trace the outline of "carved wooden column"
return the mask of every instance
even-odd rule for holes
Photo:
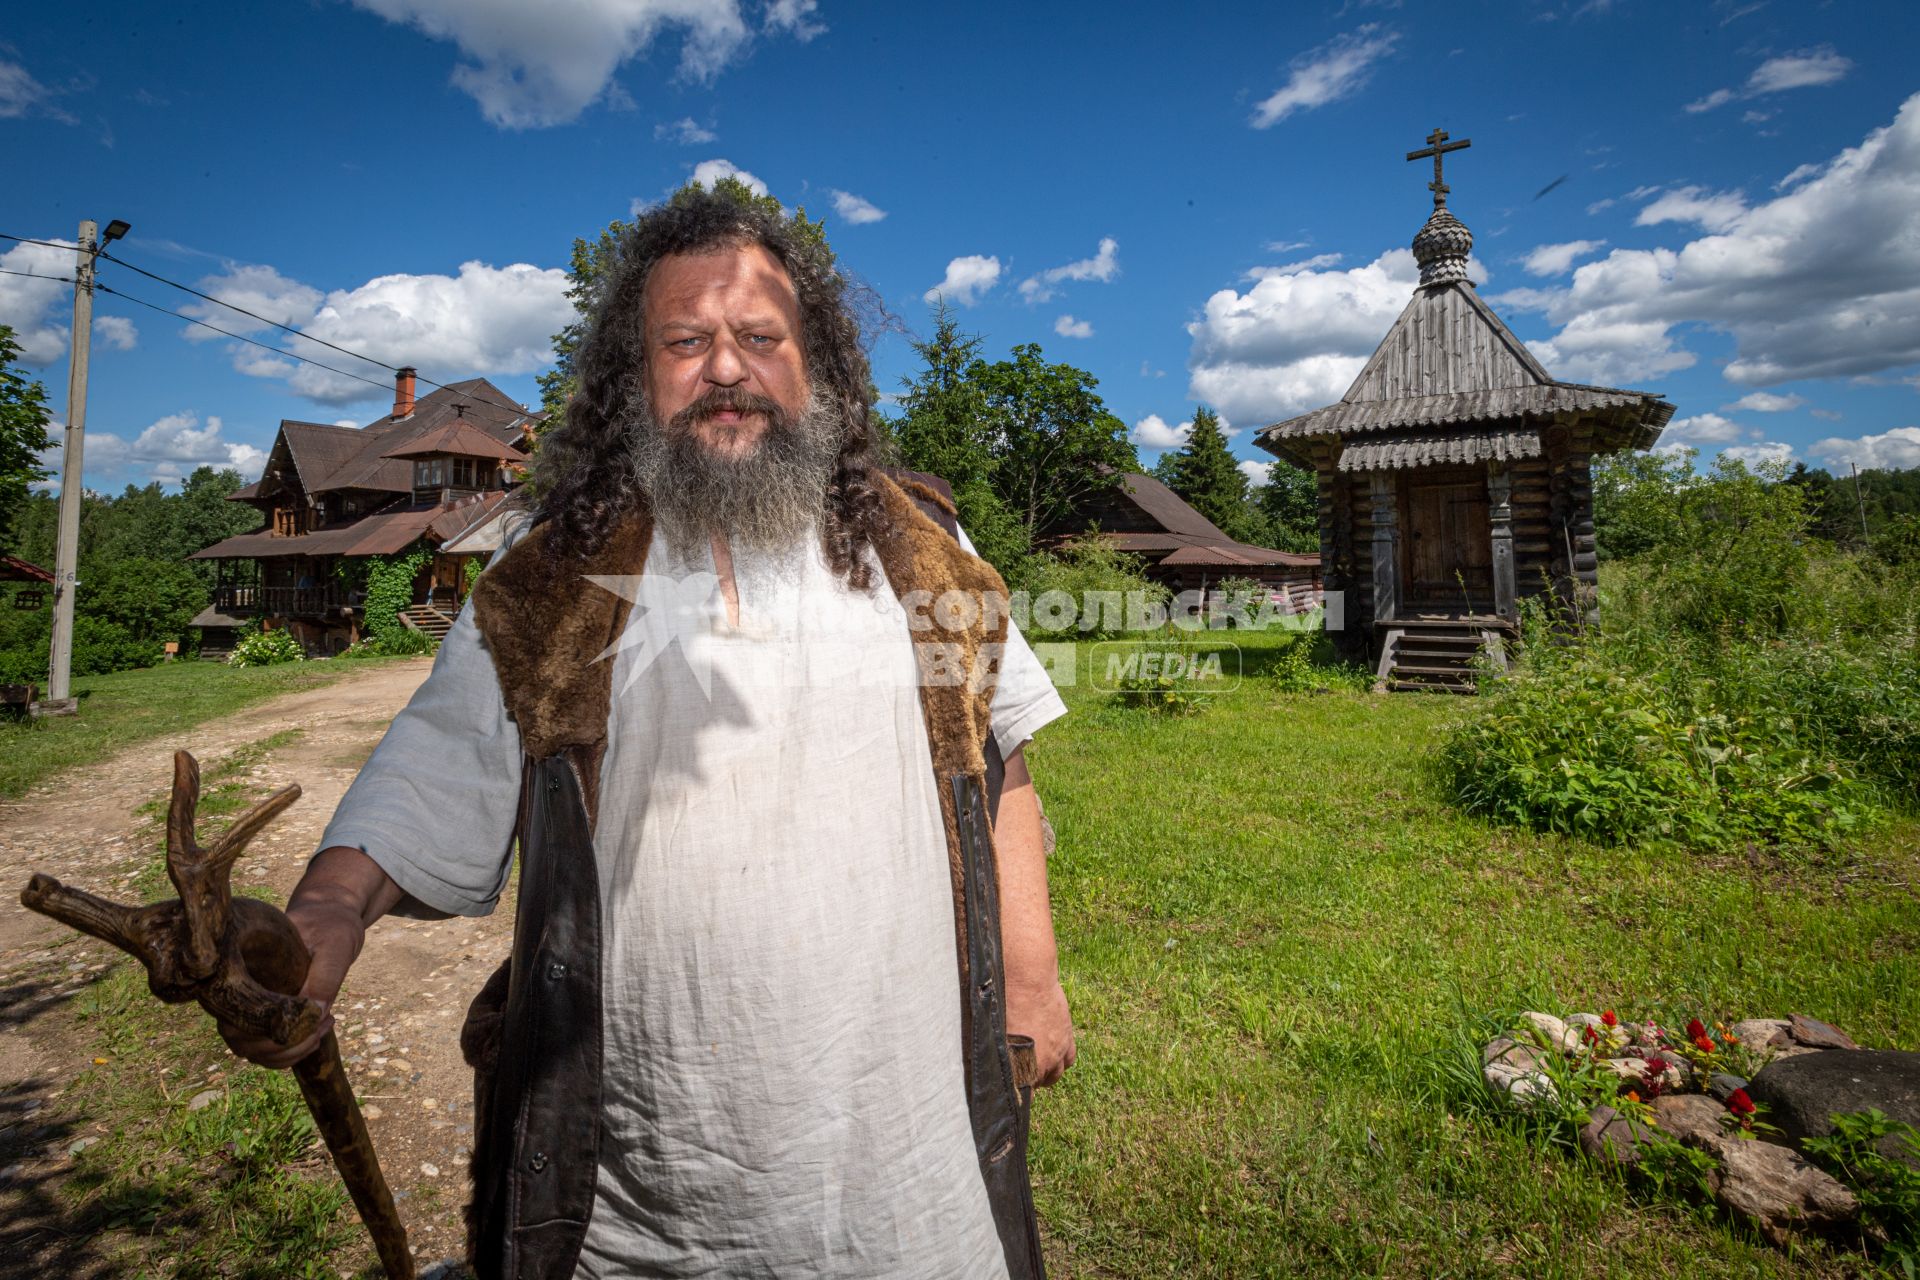
[[[1493,461],[1489,463],[1488,486],[1491,539],[1491,565],[1496,614],[1511,622],[1517,622],[1516,583],[1512,525],[1511,478],[1505,462]]]
[[[1372,571],[1374,590],[1374,619],[1377,632],[1398,614],[1400,599],[1397,556],[1397,496],[1392,472],[1375,470],[1370,475],[1372,534]]]

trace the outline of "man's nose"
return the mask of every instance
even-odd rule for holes
[[[742,351],[731,335],[721,334],[716,336],[710,349],[703,375],[705,380],[713,385],[730,387],[738,385],[747,379],[749,371]]]

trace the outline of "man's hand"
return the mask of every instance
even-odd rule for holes
[[[367,927],[401,900],[402,891],[366,854],[355,848],[333,847],[317,855],[290,897],[286,913],[311,954],[306,980],[298,994],[321,1005],[323,1017],[310,1037],[287,1047],[224,1022],[218,1026],[232,1052],[265,1067],[289,1067],[313,1052],[335,1025],[330,1010],[346,974],[362,948]]]
[[[1076,1045],[1069,1007],[1063,988],[1057,980],[1038,989],[1024,991],[1019,985],[1008,988],[1007,1027],[1009,1033],[1028,1036],[1034,1041],[1037,1072],[1036,1087],[1047,1087],[1057,1082],[1076,1058]]]
[[[1040,809],[1021,751],[1016,751],[1005,761],[1005,774],[994,832],[999,871],[1008,1032],[1033,1038],[1040,1086],[1053,1085],[1074,1061],[1076,1051],[1071,1017],[1060,981],[1046,877],[1046,857]]]

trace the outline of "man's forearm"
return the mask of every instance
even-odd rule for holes
[[[368,927],[400,903],[405,893],[373,859],[356,847],[335,845],[318,853],[290,896],[287,909],[290,916],[312,911],[349,911],[359,919],[362,928]]]
[[[1000,887],[1002,941],[1008,1032],[1033,1037],[1040,1085],[1052,1084],[1074,1060],[1075,1048],[1071,1017],[1059,979],[1057,948],[1052,923],[1041,812],[1022,753],[1016,751],[1008,760],[994,832]]]

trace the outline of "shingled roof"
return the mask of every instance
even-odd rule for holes
[[[1254,440],[1268,451],[1312,467],[1311,442],[1342,441],[1340,470],[1371,470],[1506,457],[1538,456],[1538,433],[1527,429],[1566,415],[1583,414],[1595,427],[1600,448],[1648,448],[1674,413],[1674,407],[1654,393],[1557,381],[1498,317],[1465,276],[1472,236],[1443,206],[1436,209],[1412,246],[1423,275],[1406,307],[1340,401],[1257,431]]]

